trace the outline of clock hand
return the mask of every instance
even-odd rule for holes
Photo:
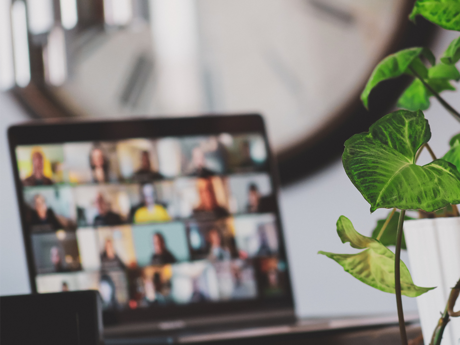
[[[350,12],[344,9],[334,5],[324,0],[308,0],[308,3],[316,10],[326,17],[332,19],[336,22],[340,22],[342,24],[349,25],[353,25],[356,21],[354,15]]]

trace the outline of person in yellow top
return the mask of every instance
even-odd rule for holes
[[[142,196],[143,200],[143,205],[135,211],[133,219],[135,224],[136,223],[165,222],[171,220],[171,218],[168,213],[164,206],[157,203],[156,202],[155,190],[152,184],[146,184],[141,187]]]

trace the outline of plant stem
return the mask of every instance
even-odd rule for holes
[[[446,327],[450,320],[449,307],[455,305],[456,300],[458,296],[458,291],[460,288],[460,279],[452,290],[450,294],[449,299],[446,306],[444,311],[435,329],[431,340],[429,345],[440,345],[442,340],[443,334]]]
[[[391,212],[381,229],[377,237],[377,240],[380,240],[385,230],[392,218],[396,210],[396,208],[393,208],[392,212]]]
[[[406,210],[401,210],[401,211],[398,223],[397,236],[395,256],[395,291],[397,304],[399,325],[400,329],[401,340],[403,345],[407,345],[408,342],[405,325],[403,309],[401,292],[400,269],[401,264],[400,259],[402,240],[403,225],[405,216]]]
[[[428,143],[426,143],[425,146],[427,149],[430,155],[433,160],[436,160],[437,158],[433,151]]]
[[[411,67],[409,67],[410,70],[422,83],[435,97],[448,112],[458,120],[456,121],[460,121],[460,113],[459,113],[439,95],[439,93],[434,90],[415,70]]]

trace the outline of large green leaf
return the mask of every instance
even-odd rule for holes
[[[455,166],[460,172],[460,134],[456,134],[450,141],[450,145],[451,147],[449,151],[444,155],[443,159],[449,162]]]
[[[460,204],[460,172],[450,163],[441,158],[423,166],[415,165],[415,157],[418,149],[430,139],[431,135],[428,123],[421,111],[415,112],[400,110],[383,117],[371,126],[368,133],[357,134],[345,142],[345,148],[342,158],[345,171],[352,182],[370,204],[372,212],[379,208],[418,209],[431,212],[451,204]]]
[[[395,261],[395,254],[378,241],[360,234],[355,230],[350,220],[342,215],[337,222],[337,232],[343,243],[349,242],[353,248],[366,250],[356,254],[336,254],[322,251],[318,252],[334,260],[342,266],[346,272],[350,273],[352,276],[366,284],[382,291],[390,293],[395,293],[395,279],[394,275]],[[409,297],[417,297],[434,288],[427,288],[416,286],[413,282],[409,271],[404,262],[400,261],[401,279],[400,278],[402,294]]]
[[[452,41],[445,52],[441,58],[441,61],[446,64],[454,64],[460,60],[460,37],[458,37],[458,38]]]
[[[379,240],[383,245],[388,246],[396,246],[396,239],[398,223],[400,215],[400,212],[396,211],[391,218],[380,239]],[[373,231],[371,237],[376,240],[383,226],[391,214],[390,212],[386,219],[382,219],[377,221],[377,225]],[[407,249],[404,234],[402,236],[402,242],[401,249]],[[414,218],[405,215],[405,220],[413,220]]]
[[[451,30],[460,31],[460,0],[417,0],[415,4],[409,19],[414,20],[417,15],[421,15],[430,21],[440,26],[445,29]]]
[[[419,58],[422,54],[434,65],[434,58],[431,52],[425,48],[410,48],[398,52],[387,57],[379,63],[372,73],[364,90],[361,95],[361,99],[366,108],[368,107],[368,99],[371,91],[381,82],[385,80],[398,77],[404,74],[411,74],[409,68],[411,65],[419,73],[423,73],[423,64]]]
[[[420,79],[415,79],[410,85],[403,93],[398,100],[397,106],[401,108],[413,111],[422,110],[427,110],[430,106],[430,99],[433,95],[423,84]],[[439,93],[446,90],[455,90],[455,87],[452,86],[448,80],[442,79],[426,79],[425,82],[429,84],[435,91]]]

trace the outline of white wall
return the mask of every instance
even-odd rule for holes
[[[363,284],[344,272],[340,266],[328,258],[316,254],[318,250],[344,252],[355,252],[347,245],[342,245],[336,233],[335,223],[339,216],[343,214],[350,218],[358,231],[369,235],[375,224],[376,219],[385,216],[386,212],[381,210],[370,216],[369,206],[348,179],[341,166],[341,162],[337,161],[333,165],[308,179],[283,190],[281,194],[281,203],[294,288],[298,314],[302,316],[358,314],[367,314],[396,311],[394,296],[380,292]],[[13,100],[0,93],[0,295],[27,293],[29,291],[24,253],[6,139],[6,129],[10,123],[22,121],[27,118]],[[450,137],[460,131],[459,123],[443,110],[435,100],[433,106],[426,114],[431,124],[433,136],[431,144],[435,152],[441,157],[447,150]],[[439,54],[456,35],[446,32],[441,36],[435,49]],[[445,93],[445,97],[455,108],[460,109],[460,97],[456,93]],[[406,311],[416,310],[415,300],[404,298]],[[429,158],[424,153],[420,163]]]
[[[27,119],[26,115],[21,110],[13,100],[0,92],[0,295],[28,293],[29,289],[26,263],[20,227],[19,217],[8,147],[6,131],[10,124]]]

